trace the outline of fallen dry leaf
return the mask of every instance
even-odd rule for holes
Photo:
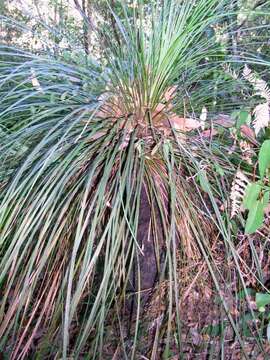
[[[219,114],[217,118],[213,120],[214,123],[218,125],[222,126],[226,128],[230,128],[234,126],[235,122],[230,116],[223,114]]]
[[[243,125],[242,124],[240,128],[241,134],[241,135],[247,138],[248,138],[249,141],[255,145],[259,144],[258,143],[255,137],[255,133],[248,125],[244,124]]]
[[[170,117],[170,122],[172,126],[173,127],[177,130],[184,131],[190,131],[198,128],[201,126],[200,121],[191,118],[187,118],[176,116],[178,115],[173,114],[171,118]]]

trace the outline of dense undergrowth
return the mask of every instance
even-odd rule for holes
[[[145,6],[138,4],[131,17],[124,2],[122,20],[114,14],[121,46],[116,42],[111,33],[101,33],[107,44],[101,64],[90,61],[84,66],[2,45],[0,51],[0,280],[1,284],[0,321],[0,346],[6,359],[65,359],[70,358],[97,359],[179,359],[210,358],[215,359],[266,358],[269,349],[268,302],[268,278],[269,226],[267,218],[268,186],[269,153],[259,156],[261,144],[268,139],[269,112],[264,111],[269,104],[268,82],[270,61],[267,53],[257,53],[252,50],[267,37],[267,25],[249,27],[247,21],[239,24],[230,0],[166,1]],[[241,38],[236,49],[234,41],[219,42],[216,35],[221,28],[228,39],[242,32],[242,36],[249,39],[249,45]],[[269,15],[269,1],[253,9],[259,19]],[[253,223],[249,228],[253,201],[263,205],[262,212],[253,214]],[[249,185],[256,180],[261,188],[254,194]],[[257,169],[258,157],[264,168],[263,174]]]

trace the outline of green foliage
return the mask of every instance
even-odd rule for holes
[[[260,193],[262,190],[262,186],[258,183],[252,183],[247,186],[245,195],[243,201],[243,205],[246,209],[251,210],[258,198]]]
[[[266,305],[269,305],[270,303],[270,294],[266,293],[256,293],[256,305],[258,309],[260,312],[264,312],[265,310]]]
[[[250,234],[254,232],[259,228],[260,228],[263,223],[264,217],[264,208],[263,204],[261,200],[258,200],[254,202],[252,207],[249,211],[247,219],[245,228],[245,232],[246,234]]]
[[[260,176],[261,180],[252,183],[247,186],[243,200],[243,205],[248,211],[248,215],[245,228],[245,233],[249,234],[253,233],[262,226],[264,219],[264,211],[269,204],[269,196],[270,190],[269,186],[265,185],[264,182],[265,175],[267,175],[267,171],[270,165],[270,140],[265,140],[261,146],[258,157],[259,171]]]
[[[265,140],[262,145],[260,149],[258,160],[259,162],[259,173],[262,180],[266,174],[266,173],[270,166],[270,140]]]
[[[240,111],[235,113],[236,119],[236,127],[238,130],[242,127],[241,126],[245,124],[250,125],[251,120],[251,116],[249,112],[244,110],[242,110]]]

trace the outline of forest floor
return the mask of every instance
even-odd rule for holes
[[[164,350],[166,346],[166,337],[168,326],[169,290],[168,281],[157,284],[151,292],[147,303],[142,311],[141,322],[135,359],[147,360],[176,359],[194,360],[221,359],[229,360],[252,359],[262,360],[270,358],[270,344],[265,339],[265,328],[255,302],[255,296],[257,292],[263,291],[263,287],[256,277],[263,278],[263,285],[267,287],[270,279],[270,242],[264,235],[244,236],[239,234],[238,244],[235,248],[235,254],[239,259],[241,275],[246,287],[248,295],[244,291],[239,280],[239,276],[233,259],[229,262],[225,255],[224,244],[218,237],[214,238],[212,245],[212,261],[219,272],[219,292],[214,282],[205,260],[198,253],[196,259],[187,259],[186,263],[179,263],[179,313],[181,320],[181,356],[177,346],[177,332],[173,324],[171,330],[174,336],[175,341],[171,341],[169,355],[164,357]],[[113,335],[108,342],[105,341],[104,349],[108,356],[106,359],[123,360],[126,356],[120,351],[119,340],[111,330]],[[132,352],[132,335],[134,330],[136,313],[130,319],[130,313],[127,317],[127,322],[122,335],[125,340],[127,353]],[[255,251],[262,270],[261,274],[256,274],[256,264],[253,263]],[[239,333],[240,341],[235,332],[229,320],[228,313],[233,320]],[[226,302],[227,314],[222,303],[222,298]],[[258,338],[258,331],[262,331],[262,338]],[[173,309],[173,317],[177,316],[176,309]],[[164,342],[160,341],[164,333]]]

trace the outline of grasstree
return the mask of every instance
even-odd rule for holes
[[[218,142],[209,120],[222,110],[240,105],[232,101],[242,83],[225,78],[222,63],[230,59],[230,44],[226,49],[218,43],[212,30],[220,22],[226,25],[229,35],[230,25],[223,16],[231,2],[226,0],[166,1],[146,7],[134,6],[133,17],[115,18],[122,47],[117,46],[107,33],[106,66],[91,63],[85,68],[64,63],[57,60],[5,47],[1,47],[1,79],[0,130],[5,134],[1,143],[0,187],[0,238],[1,263],[0,344],[11,359],[42,358],[110,358],[118,352],[119,358],[138,359],[142,351],[153,359],[182,353],[180,295],[182,290],[179,269],[183,264],[204,258],[220,295],[220,272],[213,260],[211,250],[213,238],[220,236],[227,251],[232,251],[231,230],[227,223],[230,215],[222,204],[226,197],[223,192],[228,188],[227,176],[234,173],[233,166],[227,155],[226,141]],[[144,326],[144,307],[151,302],[151,288],[166,284],[166,306],[151,326],[154,331],[153,340],[146,350],[137,346]],[[242,340],[224,298],[221,299],[241,346]],[[147,34],[142,25],[146,13],[151,19]]]

